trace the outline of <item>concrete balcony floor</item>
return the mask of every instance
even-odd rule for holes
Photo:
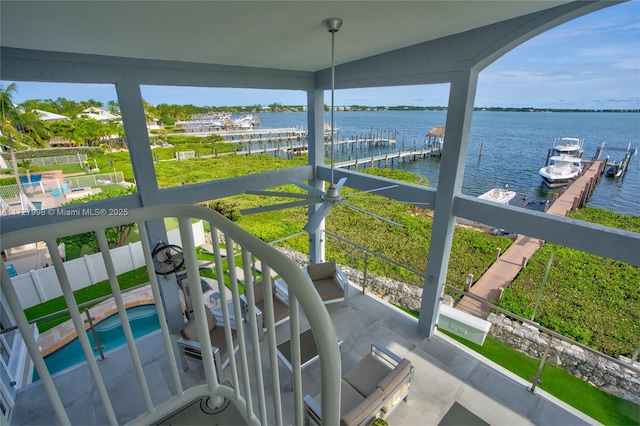
[[[343,372],[348,370],[367,352],[372,342],[381,343],[400,356],[408,358],[416,368],[407,403],[402,402],[387,420],[391,425],[438,425],[454,404],[461,405],[480,419],[492,425],[561,424],[565,425],[596,424],[593,420],[540,391],[531,393],[526,382],[483,360],[447,337],[439,334],[430,339],[417,333],[417,321],[413,318],[375,297],[360,294],[359,289],[353,286],[348,308],[339,303],[327,305],[338,335],[344,342],[341,348]],[[107,359],[99,363],[121,424],[132,420],[144,412],[144,405],[128,354],[125,350],[117,349],[108,353]],[[105,424],[107,421],[86,367],[81,366],[59,374],[54,380],[73,424]],[[144,344],[138,345],[146,376],[152,390],[152,399],[156,404],[171,397],[175,392],[167,367],[167,360],[162,351],[163,346],[158,332],[144,337]],[[42,424],[56,424],[57,420],[40,383],[20,389],[11,422],[15,425]],[[214,419],[203,412],[197,402],[168,421],[174,424],[202,424],[206,423],[243,424],[233,408],[227,408]],[[289,390],[290,376],[287,370],[279,363],[285,424],[293,424],[293,401]],[[316,395],[319,391],[319,362],[303,370],[304,394]],[[203,382],[202,364],[194,360],[189,360],[189,369],[183,375],[183,387]],[[287,322],[277,328],[278,343],[289,337],[289,326]],[[267,407],[272,410],[269,379],[266,373]],[[301,331],[308,327],[301,319]]]

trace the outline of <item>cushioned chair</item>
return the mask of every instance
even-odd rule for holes
[[[225,335],[225,331],[223,327],[217,324],[217,321],[209,309],[205,305],[205,310],[211,343],[211,347],[218,377],[221,378],[223,370],[229,362],[229,357],[238,350],[236,330],[231,330],[233,344],[232,353],[229,349]],[[186,357],[202,360],[202,348],[199,341],[196,326],[196,320],[191,320],[180,331],[181,338],[177,342],[180,351],[183,369],[187,370],[188,366]]]
[[[282,300],[287,297],[279,294],[279,292],[272,280],[272,295],[274,314],[274,321],[275,325],[281,324],[289,319],[289,306]],[[258,317],[263,330],[266,328],[266,321],[264,317],[265,312],[264,285],[263,281],[258,281],[253,285],[254,292],[255,306],[261,311],[256,313]],[[243,317],[246,321],[248,310],[248,302],[245,294],[241,296]],[[261,332],[260,339],[264,336]]]
[[[307,266],[306,270],[321,298],[326,303],[330,303],[339,301],[343,301],[343,305],[347,306],[349,284],[347,278],[341,269],[336,265],[335,261],[329,261],[317,264],[311,264]]]
[[[384,347],[375,343],[371,347],[370,352],[366,355],[342,377],[341,386],[341,402],[340,425],[367,425],[377,418],[385,419],[402,401],[406,401],[414,369],[409,360],[401,358]],[[305,424],[320,425],[322,421],[321,404],[320,394],[314,398],[309,395],[304,397],[305,407]]]
[[[192,319],[193,315],[193,309],[189,287],[188,283],[188,279],[186,277],[186,273],[181,273],[176,275],[178,285],[181,290],[183,294],[185,306],[185,312],[188,319]],[[201,278],[200,279],[201,287],[203,294],[214,289],[211,286],[208,282]]]

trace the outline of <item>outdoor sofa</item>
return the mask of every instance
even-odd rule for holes
[[[369,353],[362,358],[356,365],[343,375],[341,383],[341,401],[340,424],[349,426],[354,425],[368,425],[377,418],[385,419],[402,401],[406,401],[414,372],[414,368],[406,358],[401,358],[383,346],[373,342]],[[322,419],[320,395],[313,397],[306,395],[304,399],[305,407],[305,425],[321,425]]]

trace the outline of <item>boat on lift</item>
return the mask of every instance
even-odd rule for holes
[[[553,145],[552,151],[552,155],[560,155],[565,154],[570,155],[574,157],[581,158],[584,151],[583,149],[584,139],[581,138],[564,137],[560,138],[556,138]]]
[[[611,177],[615,178],[620,177],[623,173],[624,169],[621,164],[616,164],[615,162],[609,166],[606,171],[605,174],[607,177]]]
[[[508,184],[503,188],[494,188],[477,197],[480,199],[491,201],[501,204],[507,204],[516,197],[517,193],[508,189]]]
[[[581,174],[583,168],[581,159],[567,154],[561,154],[549,158],[549,164],[539,170],[539,173],[542,178],[544,184],[550,188],[555,188],[567,185]]]

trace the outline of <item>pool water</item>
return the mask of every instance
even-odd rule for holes
[[[38,201],[31,201],[31,202],[37,210],[41,210],[42,202]],[[19,203],[10,203],[9,205],[11,208],[20,209],[22,208],[21,204]]]
[[[54,352],[43,358],[51,375],[86,361],[78,337]],[[126,309],[134,338],[140,337],[159,329],[160,327],[155,304],[138,306]],[[103,353],[127,343],[118,314],[116,313],[94,325],[96,331],[101,344],[104,345]],[[93,349],[96,346],[92,332],[88,329],[87,334]],[[33,382],[39,381],[39,374],[34,369]],[[94,354],[98,357],[99,353],[94,349]]]

